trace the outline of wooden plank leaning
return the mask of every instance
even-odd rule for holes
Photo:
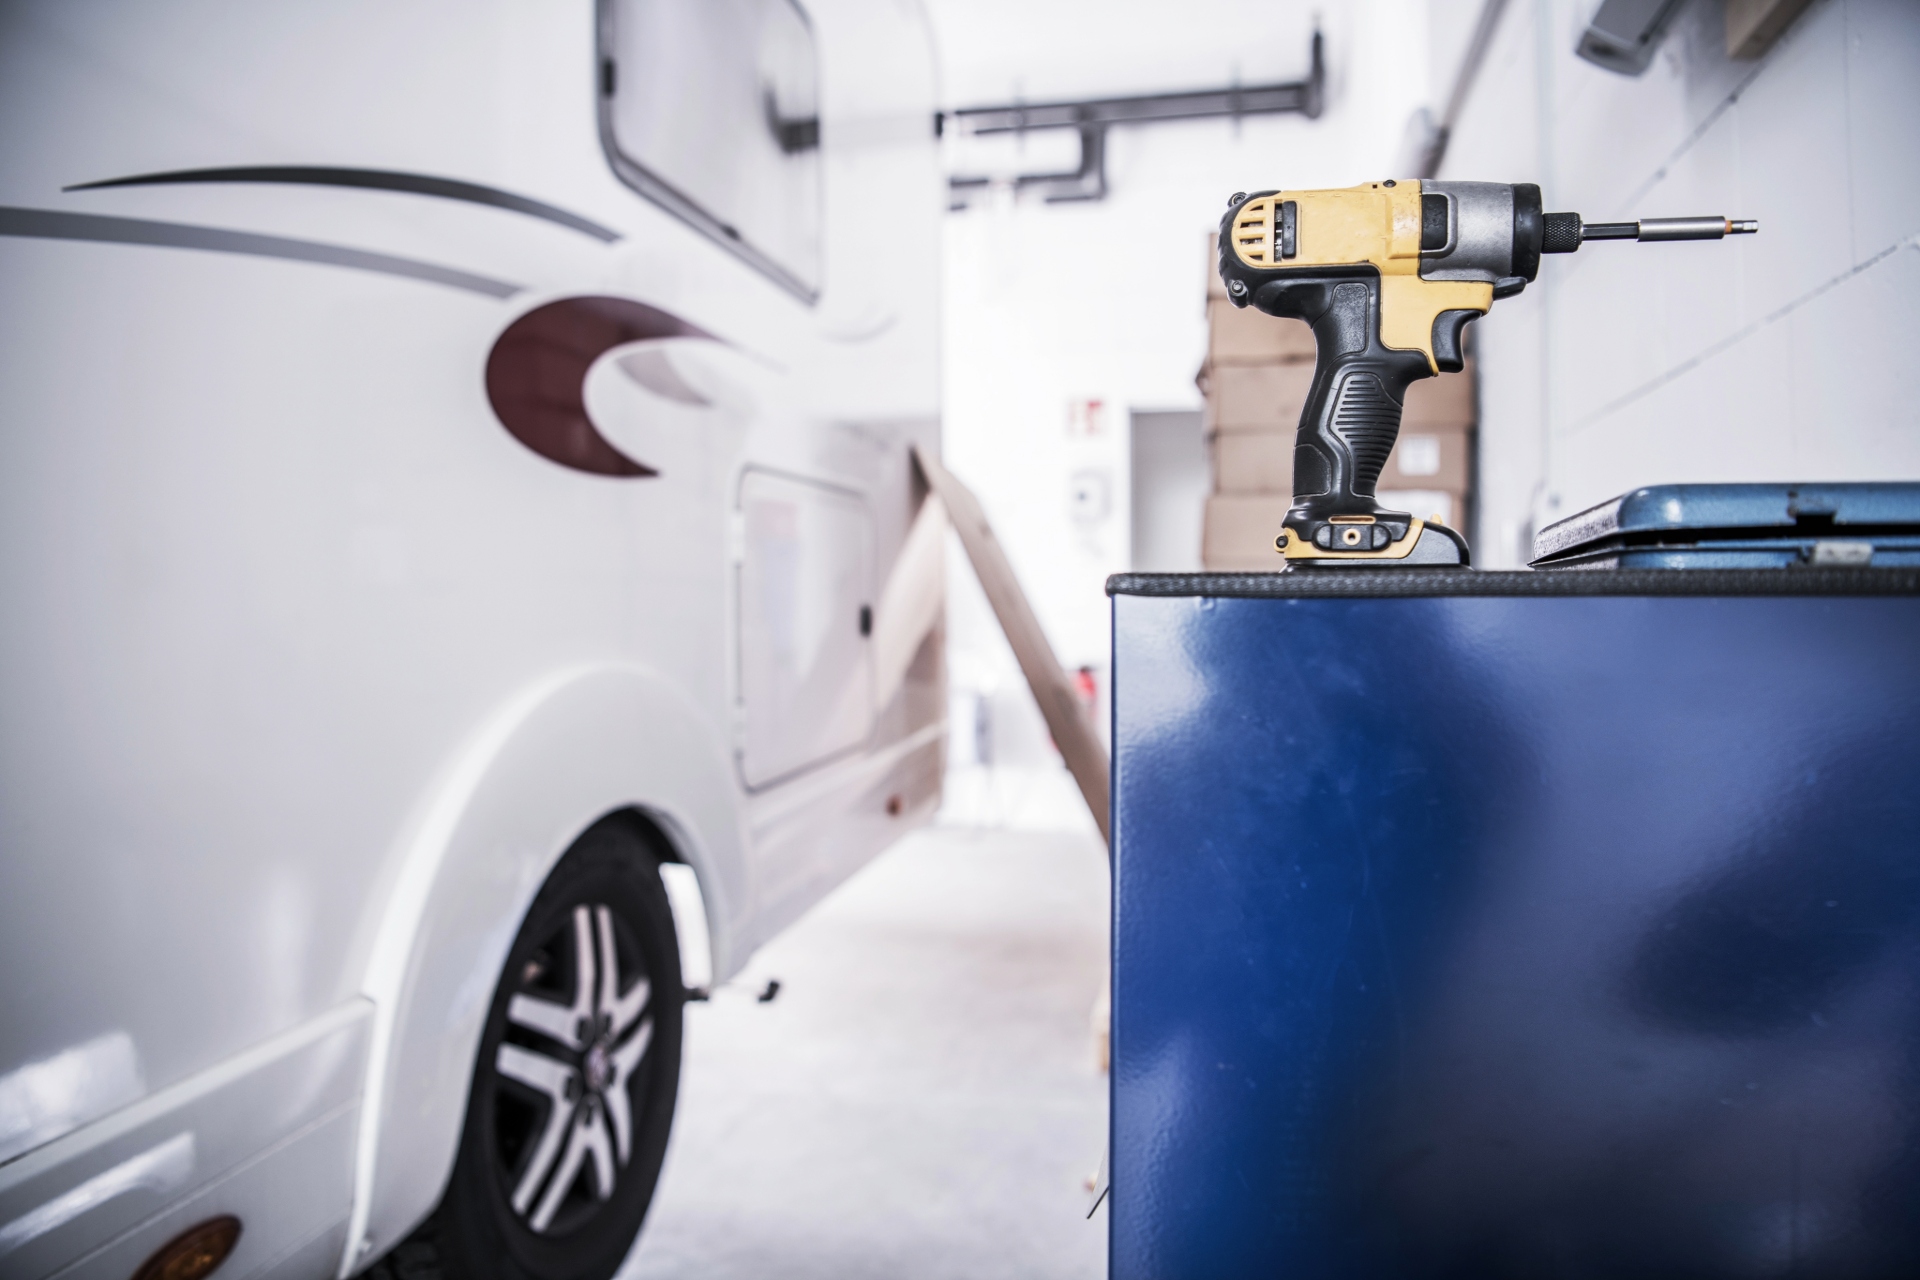
[[[1104,746],[1085,716],[1074,684],[1056,657],[976,496],[937,460],[915,449],[912,454],[935,495],[941,500],[987,598],[1011,646],[1050,733],[1095,820],[1102,838],[1109,843],[1109,760]]]

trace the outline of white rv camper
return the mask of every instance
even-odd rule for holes
[[[938,176],[929,39],[916,5],[895,0],[168,0],[47,0],[0,5],[0,1167],[0,1277],[192,1280],[222,1255],[220,1278],[350,1276],[397,1252],[389,1270],[532,1280],[607,1277],[627,1253],[653,1193],[675,1101],[684,964],[723,980],[762,942],[934,808],[944,747],[938,532],[909,450],[937,451]]]

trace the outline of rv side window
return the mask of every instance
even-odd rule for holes
[[[615,169],[628,184],[707,233],[808,301],[816,295],[820,274],[820,140],[815,49],[809,21],[795,0],[601,0],[601,138]]]

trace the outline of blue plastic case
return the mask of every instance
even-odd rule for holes
[[[1534,539],[1532,564],[1539,569],[1752,569],[1814,565],[1844,567],[1908,567],[1920,565],[1920,482],[1801,484],[1685,484],[1643,487],[1546,527]]]

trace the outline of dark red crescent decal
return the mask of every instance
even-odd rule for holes
[[[616,477],[654,477],[658,471],[621,453],[594,426],[584,405],[584,380],[591,365],[609,350],[632,342],[669,337],[711,337],[708,333],[662,310],[620,297],[591,296],[564,299],[543,305],[519,317],[498,337],[487,359],[485,381],[489,401],[505,429],[530,450],[560,465],[591,474]]]

